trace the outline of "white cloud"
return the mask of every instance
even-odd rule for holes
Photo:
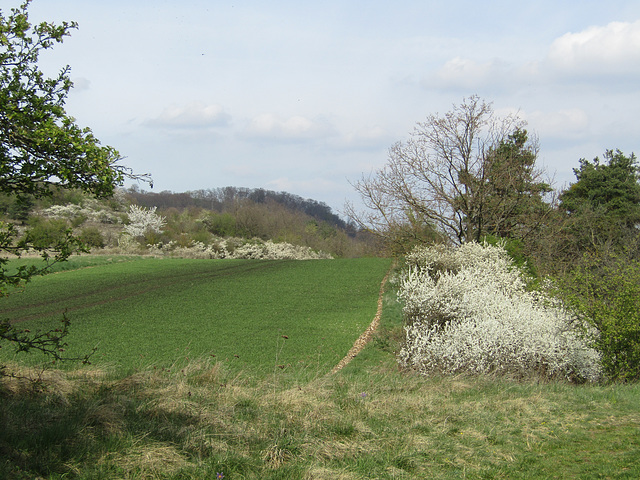
[[[245,136],[252,138],[272,139],[294,141],[301,141],[318,138],[328,137],[334,134],[334,129],[326,120],[314,120],[301,116],[293,116],[286,119],[282,119],[272,114],[262,114],[251,119],[244,132]]]
[[[341,149],[376,149],[389,147],[394,140],[393,136],[381,126],[374,126],[372,127],[365,127],[347,132],[334,142],[334,146]]]
[[[557,71],[573,74],[589,74],[604,75],[634,73],[640,73],[640,20],[632,22],[613,22],[603,26],[592,26],[582,31],[575,33],[568,33],[558,38],[551,44],[547,58]]]
[[[576,140],[588,137],[590,125],[589,116],[585,111],[579,108],[574,108],[551,111],[543,111],[537,110],[530,113],[522,112],[520,116],[528,122],[528,126],[543,138],[548,139]]]
[[[455,57],[447,62],[439,69],[435,73],[424,80],[423,85],[427,87],[446,88],[474,89],[485,86],[497,86],[504,83],[508,73],[513,69],[508,63],[502,60],[496,59],[484,62],[479,62],[471,59],[459,57]]]
[[[161,114],[148,122],[149,125],[173,128],[203,128],[227,126],[230,122],[231,116],[225,112],[223,107],[217,104],[207,104],[200,102],[193,102],[187,105],[179,106],[175,105],[165,108]]]
[[[612,22],[603,26],[592,26],[578,32],[570,32],[557,38],[550,43],[546,56],[529,59],[523,58],[513,62],[498,58],[486,61],[458,56],[447,61],[423,80],[422,85],[427,88],[448,89],[458,89],[466,91],[513,88],[524,85],[556,83],[564,77],[580,76],[584,81],[596,80],[614,76],[627,80],[636,85],[640,74],[640,20],[633,22]]]

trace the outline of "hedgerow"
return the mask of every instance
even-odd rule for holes
[[[581,322],[551,297],[539,291],[528,291],[522,274],[502,247],[468,243],[456,248],[442,246],[418,247],[407,257],[407,266],[402,275],[399,293],[406,321],[406,340],[399,354],[400,363],[424,373],[465,374],[495,374],[519,377],[565,378],[572,381],[594,381],[601,377],[601,366],[599,353],[588,345],[589,327]]]
[[[634,259],[607,253],[584,254],[585,255],[568,274],[558,282],[560,296],[582,319],[598,331],[593,346],[601,353],[604,373],[610,381],[640,381],[640,262]]]
[[[179,246],[176,242],[160,243],[147,246],[147,253],[153,255],[173,256],[183,258],[228,259],[297,260],[322,259],[332,259],[332,256],[324,252],[319,252],[304,246],[294,245],[284,242],[276,243],[270,240],[264,241],[260,239],[223,238],[215,237],[208,245],[202,242],[194,241],[186,246]],[[131,248],[139,251],[139,244],[132,240],[126,235],[122,235],[120,239],[120,247],[125,249]]]
[[[74,223],[81,224],[86,220],[106,224],[117,224],[122,223],[123,213],[105,208],[105,206],[96,199],[88,198],[83,200],[81,205],[73,204],[57,205],[53,205],[41,210],[40,215],[45,217],[62,219],[66,219]]]

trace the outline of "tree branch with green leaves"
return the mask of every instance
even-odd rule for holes
[[[67,96],[73,84],[69,77],[70,67],[64,66],[56,77],[49,78],[40,69],[38,63],[40,53],[62,42],[78,25],[74,22],[64,22],[59,25],[45,22],[34,25],[29,22],[28,8],[31,2],[27,0],[6,14],[0,10],[0,192],[21,200],[51,196],[56,189],[77,189],[100,198],[110,197],[125,179],[141,180],[151,183],[149,175],[137,175],[129,168],[119,163],[123,159],[115,148],[102,145],[89,128],[80,127],[64,108]],[[72,255],[86,250],[83,244],[70,230],[48,243],[21,234],[16,226],[9,221],[1,221],[0,226],[0,250],[5,256],[0,258],[0,298],[24,286],[32,277],[48,273],[53,264],[64,261]],[[61,360],[69,323],[65,316],[62,329],[32,334],[6,321],[0,322],[0,339],[11,342],[19,352],[37,350]],[[18,257],[27,252],[38,252],[44,263],[40,266],[21,266],[9,269],[9,256]]]

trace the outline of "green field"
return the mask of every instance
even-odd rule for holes
[[[392,262],[385,259],[294,261],[204,260],[137,258],[117,258],[110,263],[79,257],[75,266],[84,268],[70,269],[34,279],[23,292],[13,294],[1,301],[0,316],[31,330],[55,328],[65,312],[71,323],[68,356],[80,356],[98,347],[91,361],[97,365],[109,364],[128,369],[151,365],[167,367],[186,358],[212,357],[231,364],[234,368],[260,374],[271,372],[276,364],[282,369],[305,371],[312,375],[327,371],[341,359],[375,315],[380,282]]]

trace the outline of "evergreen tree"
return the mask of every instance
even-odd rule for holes
[[[478,205],[474,221],[477,225],[476,230],[480,238],[483,233],[505,238],[523,239],[540,227],[542,221],[550,211],[550,205],[544,201],[544,195],[551,191],[550,184],[541,180],[541,172],[537,170],[535,163],[537,158],[536,143],[529,142],[527,130],[518,128],[488,152],[482,177],[476,180],[482,183],[482,195],[478,196]]]
[[[617,250],[630,249],[637,243],[638,229],[640,222],[640,167],[634,154],[627,156],[619,150],[606,150],[603,162],[597,157],[592,161],[580,159],[580,167],[574,170],[576,182],[560,195],[560,208],[568,217],[567,226],[578,250],[601,248]]]
[[[560,207],[571,215],[578,215],[587,210],[600,211],[611,219],[622,223],[627,226],[634,226],[640,222],[640,167],[634,154],[626,156],[619,150],[607,150],[604,155],[605,162],[601,162],[598,156],[591,162],[584,159],[580,159],[580,168],[574,170],[577,181],[571,185],[569,189],[562,193]]]

